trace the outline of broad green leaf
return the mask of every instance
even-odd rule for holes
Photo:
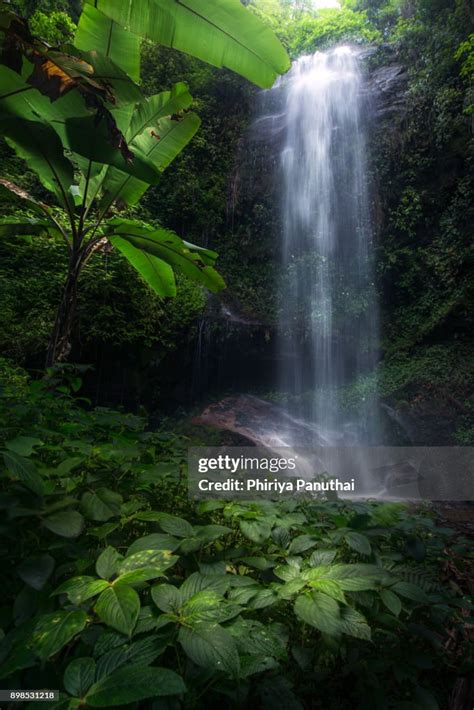
[[[213,591],[221,595],[225,594],[229,587],[230,583],[230,575],[205,575],[198,572],[193,572],[180,587],[180,592],[183,603],[199,592],[205,590]]]
[[[309,583],[311,588],[324,593],[342,603],[346,603],[345,595],[338,581],[330,579],[323,579],[319,580],[316,580]]]
[[[144,536],[135,540],[130,546],[127,551],[127,557],[137,552],[144,550],[151,550],[153,549],[175,551],[179,546],[181,541],[178,539],[168,534],[156,533],[152,533],[152,534]],[[136,518],[143,519],[140,515]]]
[[[150,566],[148,567],[141,567],[119,575],[116,582],[129,584],[131,585],[140,584],[157,578],[163,576],[163,572],[158,568]]]
[[[75,207],[73,198],[69,190],[74,181],[74,171],[71,162],[65,157],[60,138],[52,127],[39,121],[29,121],[15,117],[10,119],[5,119],[0,122],[0,126],[8,143],[37,175],[45,188],[55,194],[59,204],[72,214]]]
[[[172,585],[166,584],[161,584],[153,587],[151,591],[151,597],[158,608],[165,613],[176,613],[181,606],[182,602],[180,593],[178,589]]]
[[[38,590],[42,589],[50,577],[55,567],[55,561],[49,554],[43,554],[38,556],[28,558],[22,561],[18,567],[17,572],[21,579],[32,588]]]
[[[276,591],[271,589],[261,589],[250,599],[247,606],[251,609],[260,609],[265,608],[277,602],[278,600],[278,595]]]
[[[85,516],[91,520],[100,521],[106,521],[115,516],[120,515],[120,506],[123,500],[121,495],[106,488],[99,488],[93,493],[87,492],[82,496],[81,505]]]
[[[193,625],[196,623],[204,621],[212,621],[219,622],[226,619],[219,618],[219,607],[226,602],[222,596],[211,590],[203,590],[194,595],[186,601],[182,608],[181,613],[186,620],[186,624]]]
[[[289,548],[289,552],[294,555],[296,555],[309,549],[317,544],[318,540],[317,538],[311,535],[305,535],[300,535],[292,540]]]
[[[130,117],[133,114],[135,105],[143,100],[144,96],[141,90],[137,84],[114,60],[107,51],[111,48],[106,45],[102,46],[99,45],[98,49],[94,48],[80,51],[80,57],[93,66],[94,70],[92,77],[95,82],[99,82],[111,89],[114,99],[112,111],[114,119],[118,114],[117,108],[127,107],[127,112]],[[112,35],[111,39],[113,40],[114,30],[122,30],[116,26],[112,30]],[[133,104],[133,109],[129,111],[127,104]],[[125,125],[128,126],[130,118],[128,118]]]
[[[22,482],[25,486],[38,495],[42,495],[43,491],[43,481],[33,462],[26,458],[20,456],[12,451],[4,451],[3,456],[5,465],[12,476]]]
[[[34,437],[22,436],[18,436],[5,443],[6,448],[21,456],[30,456],[34,451],[35,447],[43,445],[43,442],[39,439]],[[0,220],[0,236],[2,233],[2,228],[5,224],[3,220]],[[24,225],[27,226],[28,222],[27,220]]]
[[[84,524],[84,518],[76,511],[60,511],[43,519],[43,525],[52,532],[63,537],[71,538],[79,536],[82,531]]]
[[[98,638],[93,649],[93,655],[96,659],[100,657],[111,650],[121,647],[126,647],[127,640],[123,635],[111,630],[105,630]]]
[[[370,555],[372,551],[370,542],[368,538],[364,535],[356,532],[347,532],[344,537],[348,545],[357,552],[363,555]]]
[[[277,527],[272,530],[271,536],[274,542],[281,548],[286,548],[290,541],[290,535],[288,530],[282,527]]]
[[[49,120],[58,115],[57,110],[57,106],[52,106],[50,100],[26,82],[22,76],[5,65],[1,63],[0,68],[0,119],[15,117],[32,121],[45,120]]]
[[[268,656],[258,658],[245,656],[241,660],[241,666],[239,674],[239,677],[245,679],[252,675],[258,674],[267,671],[276,669],[280,666],[277,660]]]
[[[111,59],[114,63],[130,76],[133,80],[138,82],[140,78],[140,38],[123,28],[90,4],[85,4],[80,17],[73,45],[79,49],[88,51],[98,49]]]
[[[316,591],[309,594],[305,594],[298,597],[295,602],[294,609],[296,616],[305,622],[323,632],[332,635],[337,635],[341,633],[340,624],[340,609],[336,600],[321,592]]]
[[[272,568],[276,564],[271,560],[266,559],[268,558],[262,557],[251,556],[249,557],[242,557],[240,561],[249,566],[262,571]]]
[[[211,500],[206,501],[201,501],[197,503],[197,509],[198,515],[203,515],[207,513],[222,509],[225,505],[225,502],[221,501]]]
[[[115,548],[108,546],[99,556],[96,562],[96,573],[102,578],[108,580],[116,574],[117,574],[120,563],[123,559],[123,557]]]
[[[97,595],[109,586],[108,582],[102,579],[97,579],[90,576],[78,576],[70,579],[61,584],[53,593],[55,595],[66,594],[71,602],[75,604],[80,604],[89,599]]]
[[[177,537],[192,537],[194,532],[192,526],[189,522],[182,518],[164,513],[160,514],[159,525],[165,532]]]
[[[242,75],[262,88],[270,88],[278,75],[289,69],[290,63],[287,54],[271,30],[236,0],[215,0],[211,3],[205,0],[135,0],[131,3],[123,0],[116,0],[112,3],[102,0],[86,0],[105,14],[135,34],[159,44],[183,51],[218,67],[226,67]]]
[[[225,285],[221,277],[209,264],[209,259],[217,259],[217,254],[206,249],[206,263],[202,257],[202,251],[197,251],[191,246],[185,244],[174,232],[161,228],[155,229],[148,225],[143,225],[138,222],[121,218],[115,218],[107,222],[109,230],[106,235],[111,241],[118,235],[135,247],[157,257],[195,281],[202,284],[212,291],[220,291]],[[182,534],[181,537],[189,537],[193,534],[190,530],[186,535]]]
[[[93,116],[86,117],[70,118],[65,121],[65,133],[66,145],[70,150],[95,163],[102,163],[116,168],[122,172],[145,182],[147,186],[151,184],[156,184],[159,178],[159,170],[154,167],[153,163],[143,152],[139,147],[133,147],[133,160],[126,160],[119,149],[110,142],[109,135],[110,131],[106,117],[99,121]]]
[[[108,238],[113,246],[119,250],[142,277],[148,285],[158,295],[163,297],[176,295],[176,284],[172,268],[162,260],[155,256],[137,248],[131,244],[126,240],[119,236],[114,236]]]
[[[64,122],[68,118],[83,116],[90,116],[90,112],[87,108],[82,96],[76,91],[69,92],[63,97],[52,102],[45,96],[28,84],[15,72],[0,64],[0,80],[3,90],[0,94],[0,118],[24,119],[30,122],[42,121],[55,131],[63,142],[65,137]],[[45,206],[16,186],[11,187],[8,181],[3,181],[11,192],[28,203],[28,208],[43,213],[48,211]],[[74,196],[69,185],[67,189],[71,209],[74,202]]]
[[[371,631],[365,618],[357,611],[350,607],[344,607],[341,611],[340,629],[342,633],[361,639],[371,641]]]
[[[106,538],[119,527],[119,523],[118,522],[114,523],[105,523],[97,527],[92,528],[88,528],[87,534],[99,538],[97,539],[103,540]]]
[[[184,618],[184,624],[187,626],[194,626],[203,622],[214,622],[219,623],[228,621],[236,616],[242,611],[242,607],[238,604],[227,601],[219,594],[212,590],[203,590],[187,600],[180,611],[180,616]]]
[[[241,520],[239,525],[243,535],[252,541],[259,544],[265,542],[268,538],[270,536],[272,525],[264,521],[252,520]]]
[[[314,551],[311,555],[309,559],[309,564],[314,567],[330,565],[336,557],[337,551],[333,550],[318,549]]]
[[[256,656],[274,656],[278,658],[284,656],[286,647],[288,640],[288,635],[284,625],[277,623],[261,623],[257,621],[239,617],[231,626],[227,627],[237,643],[238,648],[241,653]]]
[[[288,563],[286,564],[277,566],[274,570],[274,574],[279,578],[287,582],[295,579],[300,578],[301,574],[300,564],[294,564]]]
[[[84,629],[87,621],[87,615],[85,611],[79,610],[74,611],[58,611],[41,617],[35,627],[32,639],[32,649],[40,659],[45,660],[58,652],[79,633]]]
[[[146,666],[151,664],[165,649],[169,643],[170,639],[169,634],[162,636],[155,634],[139,640],[130,644],[123,644],[118,648],[113,648],[100,656],[97,665],[95,680],[98,681],[114,672],[118,668],[122,667],[131,662],[135,665]]]
[[[399,615],[402,609],[402,605],[400,600],[398,596],[392,591],[388,589],[385,589],[380,591],[380,596],[384,604],[395,616]]]
[[[143,157],[150,161],[156,171],[163,172],[189,142],[200,126],[200,119],[195,113],[189,112],[182,117],[174,118],[161,118],[156,130],[145,131],[130,143],[131,151],[138,149]],[[133,205],[137,203],[148,188],[148,184],[112,167],[108,170],[103,186],[104,194],[101,204],[102,211],[106,212],[115,201],[119,200],[129,205]]]
[[[85,695],[94,681],[96,666],[94,659],[90,657],[82,657],[74,660],[68,665],[64,674],[64,686],[71,695],[81,698]]]
[[[121,668],[97,682],[90,688],[85,698],[88,706],[95,707],[114,707],[137,702],[148,698],[173,695],[179,695],[185,692],[186,688],[181,677],[171,670],[155,667],[147,667],[133,664],[124,668]]]
[[[165,122],[160,123],[160,119],[174,115],[187,108],[192,104],[192,98],[185,83],[178,83],[170,90],[141,100],[130,114],[126,116],[123,124],[120,117],[114,111],[114,117],[125,132],[127,141],[131,143],[146,131],[153,137],[155,142],[150,142],[154,165],[163,171],[175,156],[170,151],[177,150],[176,155],[193,135],[185,136],[182,129],[189,128],[191,123],[195,123],[195,119],[186,119],[184,126],[178,126],[178,122],[166,118]],[[133,200],[137,201],[146,189],[146,185],[135,180],[130,180],[124,175],[113,169],[106,168],[106,173],[101,176],[96,185],[91,187],[94,195],[103,180],[105,184],[104,190],[110,192],[105,198],[106,203],[119,197],[123,201]],[[157,152],[156,136],[159,136],[160,146]],[[183,145],[179,147],[177,139],[183,139]]]
[[[198,525],[193,527],[193,537],[187,539],[183,541],[180,547],[180,551],[186,554],[197,550],[203,546],[218,539],[219,538],[230,533],[231,529],[225,526],[217,525],[210,525],[202,526]]]
[[[222,537],[231,533],[232,531],[229,527],[220,525],[212,524],[202,526],[198,525],[194,526],[194,535],[200,542],[205,543],[209,543],[214,541]]]
[[[153,549],[149,550],[143,550],[136,552],[131,555],[126,557],[119,565],[118,571],[120,575],[124,574],[131,571],[142,568],[148,568],[152,567],[161,573],[175,564],[179,558],[178,556],[173,556],[169,550],[162,550]]]
[[[233,676],[237,676],[240,668],[239,657],[234,639],[228,631],[216,624],[206,624],[202,623],[191,628],[181,627],[179,632],[178,639],[185,652],[196,665],[212,670],[219,670]]]
[[[151,606],[145,605],[141,609],[134,633],[137,634],[147,633],[152,631],[154,632],[166,625],[168,622],[163,623],[163,615],[160,615],[156,608]]]
[[[295,577],[297,578],[288,581],[283,584],[279,588],[277,592],[280,597],[284,599],[290,599],[303,589],[307,583],[301,577]]]
[[[170,116],[190,107],[192,103],[192,98],[185,83],[179,82],[174,85],[170,91],[166,91],[143,99],[136,107],[126,134],[127,140],[132,141],[148,128],[157,128],[157,123],[160,118]]]
[[[391,578],[390,573],[380,567],[374,565],[362,564],[337,564],[332,566],[321,566],[305,570],[302,574],[303,578],[309,581],[313,581],[321,579],[332,579],[337,580],[340,586],[343,591],[361,591],[375,589],[383,582],[388,582]]]
[[[138,520],[149,522],[159,522],[164,514],[156,511],[149,510],[142,512],[138,512],[135,517]]]
[[[117,584],[102,592],[95,605],[95,610],[100,619],[109,626],[126,635],[131,635],[135,626],[140,610],[140,600],[135,590],[131,587],[125,584]]]
[[[401,596],[409,599],[413,601],[425,604],[429,602],[428,597],[422,588],[414,584],[407,582],[400,581],[391,586],[391,590]]]

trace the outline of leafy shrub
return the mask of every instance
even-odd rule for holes
[[[442,647],[448,630],[461,630],[463,609],[471,608],[458,589],[441,584],[441,566],[447,548],[458,554],[465,550],[450,530],[437,528],[431,516],[408,510],[404,505],[311,500],[255,503],[187,500],[184,482],[187,441],[168,432],[149,432],[143,418],[102,408],[84,410],[71,394],[80,387],[80,373],[73,366],[49,372],[49,378],[1,391],[2,409],[10,414],[1,418],[3,541],[3,570],[1,621],[5,636],[0,644],[0,678],[11,688],[60,687],[61,699],[53,708],[138,706],[145,699],[162,708],[220,706],[270,707],[277,700],[297,709],[310,702],[314,708],[380,707],[382,697],[386,707],[437,707],[435,697],[443,700],[450,677],[468,667],[467,650],[458,645],[451,658]]]

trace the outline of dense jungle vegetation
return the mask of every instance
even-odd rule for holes
[[[340,9],[315,9],[311,0],[228,1],[243,49],[258,47],[266,61],[255,64],[216,34],[212,40],[189,22],[174,46],[138,12],[133,36],[120,14],[127,3],[82,0],[13,0],[1,10],[0,183],[0,342],[1,556],[4,582],[0,594],[0,687],[19,690],[60,689],[60,699],[42,708],[117,707],[171,710],[208,707],[349,710],[463,710],[472,707],[472,552],[465,528],[444,523],[436,507],[390,503],[307,500],[281,503],[191,502],[186,494],[187,447],[221,443],[221,433],[190,423],[190,412],[238,387],[272,396],[271,366],[279,307],[276,284],[283,277],[278,250],[279,220],[266,158],[255,141],[253,119],[259,92],[288,68],[290,59],[344,42],[367,47],[366,76],[387,80],[385,105],[371,123],[369,147],[383,336],[380,367],[346,388],[347,409],[376,389],[382,405],[401,425],[412,444],[473,445],[472,242],[473,12],[469,0],[345,0]],[[35,100],[18,103],[32,69]],[[76,190],[58,190],[58,174],[77,178]],[[222,48],[227,61],[212,61],[210,46]],[[101,53],[105,29],[111,28],[107,52]],[[70,270],[78,277],[63,291]],[[201,4],[215,22],[211,2]]]

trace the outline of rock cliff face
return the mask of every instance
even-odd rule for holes
[[[405,67],[400,62],[396,52],[392,47],[385,45],[365,53],[365,57],[368,61],[367,91],[370,97],[373,118],[378,126],[388,120],[400,119],[405,112],[408,81],[408,75]]]

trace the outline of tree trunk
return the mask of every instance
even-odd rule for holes
[[[67,278],[62,291],[61,300],[59,304],[53,329],[48,348],[46,360],[46,367],[50,367],[56,363],[67,361],[71,351],[72,343],[71,343],[76,312],[77,300],[77,285],[83,262],[82,253],[73,249],[70,259]]]

